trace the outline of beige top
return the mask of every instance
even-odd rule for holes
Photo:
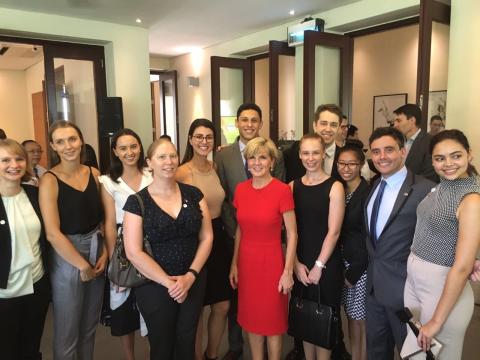
[[[188,167],[191,171],[192,177],[192,185],[200,189],[205,197],[210,214],[212,219],[220,217],[221,213],[222,206],[225,196],[225,192],[221,185],[220,181],[216,172],[213,168],[213,165],[209,172],[203,172],[199,171],[188,165]]]

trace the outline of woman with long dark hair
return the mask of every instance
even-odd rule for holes
[[[50,126],[49,133],[50,146],[58,158],[57,164],[41,177],[39,192],[40,205],[45,225],[47,239],[53,247],[50,268],[54,321],[54,359],[93,359],[95,335],[102,303],[104,284],[104,270],[108,255],[100,231],[100,226],[103,219],[103,211],[99,191],[98,170],[81,164],[81,155],[84,142],[81,131],[75,124],[65,121],[57,121]]]
[[[143,147],[139,137],[132,129],[121,129],[114,134],[111,140],[111,149],[110,153],[111,163],[109,174],[100,176],[99,180],[101,184],[101,195],[105,213],[104,226],[105,237],[109,258],[111,258],[117,237],[118,231],[123,222],[124,213],[123,208],[128,197],[149,185],[152,181],[151,174],[145,168],[145,161]],[[111,335],[120,337],[125,359],[134,360],[134,351],[135,331],[140,328],[140,315],[136,307],[136,302],[133,289],[119,288],[115,283],[110,283],[110,307],[112,311],[111,316]]]
[[[477,172],[471,163],[472,155],[469,143],[466,137],[461,131],[453,129],[440,132],[431,139],[430,148],[434,170],[440,178],[440,183],[422,200],[417,209],[417,222],[411,252],[408,259],[407,276],[404,294],[405,306],[410,308],[413,314],[418,317],[422,325],[417,340],[418,344],[424,351],[429,349],[434,336],[444,345],[436,359],[458,360],[462,358],[463,343],[466,330],[473,313],[474,301],[472,289],[468,281],[480,243],[480,181]]]
[[[178,181],[195,186],[201,190],[205,197],[212,220],[214,238],[211,252],[206,264],[207,274],[207,281],[204,305],[209,305],[211,310],[208,321],[208,337],[207,348],[204,353],[202,347],[202,330],[203,324],[201,315],[197,331],[196,352],[196,359],[216,359],[221,341],[225,328],[228,310],[232,292],[228,278],[232,255],[232,249],[228,245],[226,235],[221,217],[221,212],[225,194],[215,169],[215,163],[207,158],[215,147],[215,129],[212,122],[206,119],[197,119],[192,122],[188,134],[188,142],[182,164],[178,169],[176,177]]]
[[[29,180],[30,176],[26,171],[29,167],[27,154],[24,148],[13,139],[0,140],[0,320],[0,348],[1,358],[10,360],[19,359],[41,359],[39,349],[50,298],[50,289],[48,276],[45,232],[38,202],[38,187],[21,183]]]

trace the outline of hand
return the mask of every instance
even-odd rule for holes
[[[470,275],[470,280],[478,282],[479,280],[480,282],[480,260],[476,259],[473,266],[472,271]]]
[[[432,338],[440,331],[441,325],[436,322],[432,319],[420,328],[419,333],[417,340],[418,346],[422,348],[424,352],[425,352],[430,349],[431,343]]]
[[[231,287],[234,289],[236,289],[238,285],[238,269],[236,264],[232,264],[230,270],[229,278]]]
[[[310,281],[308,277],[309,271],[307,267],[302,263],[301,262],[297,261],[294,268],[295,274],[297,278],[304,286],[308,286],[310,283]]]
[[[290,292],[292,288],[294,283],[293,279],[293,275],[290,273],[283,272],[279,281],[278,286],[278,292],[282,292],[286,295]]]
[[[195,276],[192,273],[188,272],[186,274],[178,276],[171,276],[170,279],[176,283],[168,289],[169,294],[174,300],[178,302],[180,300],[185,299],[189,289],[193,284],[195,280]]]
[[[352,288],[353,286],[345,277],[344,282],[345,286],[348,288]]]
[[[87,266],[81,269],[80,270],[80,278],[82,282],[86,282],[91,280],[96,277],[95,271],[94,270],[90,264],[87,264]]]
[[[308,278],[311,284],[315,284],[316,286],[319,282],[321,277],[322,272],[322,268],[317,267],[319,266],[314,265],[310,270],[308,276]]]
[[[103,250],[102,254],[98,259],[95,265],[94,272],[96,277],[97,276],[102,275],[105,269],[107,262],[108,258],[108,254],[105,248],[103,248]]]

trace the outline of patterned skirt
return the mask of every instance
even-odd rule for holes
[[[342,303],[348,318],[355,320],[366,320],[366,277],[367,275],[365,271],[354,286],[350,288],[345,285],[342,292]],[[348,269],[349,265],[346,261],[344,261],[346,269]]]

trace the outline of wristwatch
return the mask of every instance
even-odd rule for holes
[[[317,261],[316,259],[315,264],[318,268],[325,269],[326,267],[326,266],[322,261],[318,260]]]

